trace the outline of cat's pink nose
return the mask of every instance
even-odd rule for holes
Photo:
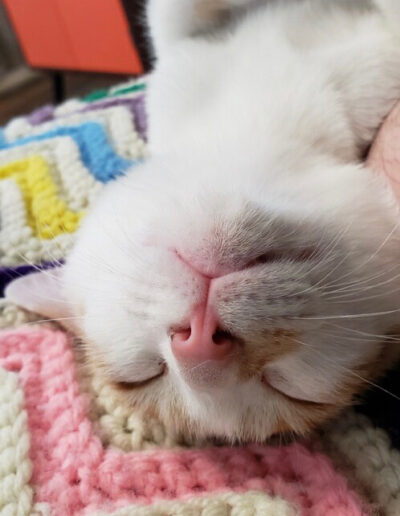
[[[221,360],[227,358],[231,352],[234,343],[231,334],[218,328],[218,320],[211,306],[204,307],[199,307],[195,309],[192,315],[189,328],[172,332],[171,343],[173,353],[179,362],[186,361],[197,361],[202,362],[208,360]]]

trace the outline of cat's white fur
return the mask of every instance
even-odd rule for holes
[[[157,375],[165,361],[168,373],[147,385],[127,392],[132,403],[155,410],[177,429],[189,428],[199,435],[263,439],[283,426],[301,432],[308,429],[317,410],[349,403],[360,387],[359,376],[380,355],[384,335],[398,322],[400,313],[399,213],[385,182],[360,163],[381,122],[400,95],[400,15],[397,1],[291,0],[260,1],[236,0],[150,0],[149,15],[158,61],[150,79],[147,103],[149,118],[149,159],[107,188],[85,220],[62,276],[65,296],[92,355],[102,363],[111,380],[132,383]],[[171,351],[169,334],[173,326],[188,326],[191,308],[202,300],[205,290],[204,279],[177,258],[176,251],[203,269],[225,273],[214,283],[214,296],[223,325],[242,340],[242,350],[271,345],[266,335],[276,329],[292,334],[296,349],[261,365],[254,375],[241,376],[241,350],[228,367],[205,364],[187,371],[180,366]],[[270,249],[279,249],[279,258],[245,268]],[[30,281],[24,289],[16,283],[7,293],[22,303]],[[304,260],[295,257],[301,247],[316,251]],[[314,402],[312,414],[295,399]],[[49,276],[39,279],[44,299]]]

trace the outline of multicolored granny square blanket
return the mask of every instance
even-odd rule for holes
[[[0,492],[0,516],[78,515],[151,516],[364,516],[379,515],[400,516],[400,464],[399,399],[389,393],[398,391],[398,374],[392,373],[355,408],[348,411],[314,435],[295,443],[233,446],[202,443],[188,445],[184,435],[175,435],[155,419],[144,418],[123,403],[116,392],[99,377],[85,369],[79,349],[68,335],[54,325],[39,322],[38,316],[23,311],[3,301],[0,307]],[[105,184],[145,157],[146,118],[144,100],[146,80],[129,83],[54,107],[46,106],[26,117],[14,119],[0,131],[0,276],[1,290],[11,279],[38,267],[50,267],[64,257],[73,242],[75,230],[93,200]]]

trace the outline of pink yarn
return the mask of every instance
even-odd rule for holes
[[[181,451],[167,451],[126,453],[110,448],[104,449],[87,416],[87,402],[79,391],[69,339],[63,332],[44,328],[23,328],[0,333],[0,365],[8,370],[17,372],[24,388],[31,438],[31,459],[33,463],[33,482],[37,502],[49,502],[57,516],[69,516],[81,514],[85,510],[101,509],[110,511],[129,503],[149,504],[158,499],[183,499],[196,495],[229,490],[241,492],[252,489],[264,491],[271,495],[278,495],[299,507],[300,513],[305,516],[367,516],[357,495],[350,490],[344,478],[335,472],[329,459],[298,444],[279,448],[263,446],[231,447]]]

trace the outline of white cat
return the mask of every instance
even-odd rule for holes
[[[100,200],[87,217],[65,267],[56,274],[36,274],[16,281],[8,288],[7,296],[26,307],[53,317],[75,317],[75,330],[83,336],[90,360],[117,386],[123,387],[130,404],[155,412],[168,424],[199,436],[221,436],[228,439],[263,439],[280,430],[304,433],[348,404],[398,353],[384,336],[393,332],[400,315],[400,219],[395,200],[384,180],[363,166],[362,160],[381,122],[400,95],[400,3],[395,0],[366,1],[354,0],[149,0],[149,18],[158,61],[150,80],[147,104],[149,119],[149,160],[106,188]]]

